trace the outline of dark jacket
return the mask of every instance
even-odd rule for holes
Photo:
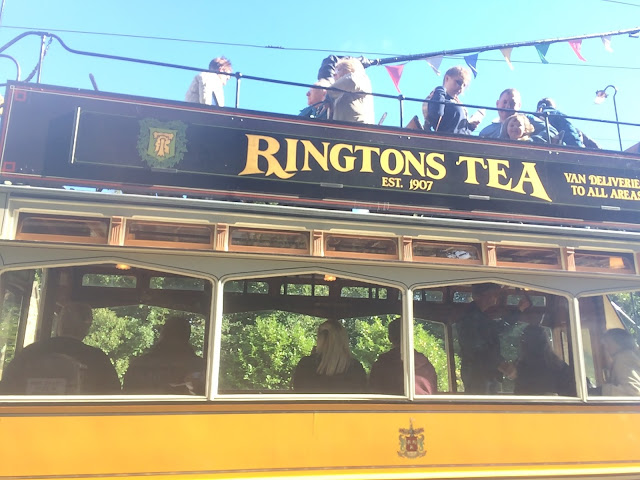
[[[466,108],[457,103],[450,95],[446,93],[444,87],[440,86],[435,89],[428,106],[428,112],[427,119],[434,131],[445,133],[452,133],[470,135],[475,128],[469,125],[468,121]]]
[[[317,374],[317,369],[320,362],[320,357],[316,353],[301,359],[295,370],[293,378],[293,386],[295,391],[303,393],[362,393],[366,391],[367,387],[367,379],[365,370],[357,360],[352,358],[351,362],[346,371],[340,374],[330,376]]]

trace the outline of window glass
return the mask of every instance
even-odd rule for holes
[[[588,391],[590,397],[594,400],[602,396],[613,397],[640,397],[640,351],[637,346],[640,335],[640,292],[622,292],[612,294],[583,298],[579,300],[580,317],[583,330],[583,343],[584,359],[587,371]]]
[[[565,352],[571,350],[563,344],[563,340],[568,343],[568,302],[562,297],[538,292],[526,291],[495,283],[485,283],[472,285],[457,285],[428,289],[416,289],[414,296],[414,341],[416,352],[424,356],[425,376],[430,363],[437,375],[438,392],[484,395],[514,394],[521,395],[575,395],[575,383],[572,363]],[[420,393],[418,387],[418,360],[416,360],[416,393]],[[438,302],[425,302],[429,298],[439,298]]]
[[[254,393],[367,393],[368,373],[380,354],[390,349],[386,326],[401,314],[402,308],[399,290],[323,274],[313,274],[264,278],[260,281],[271,286],[277,294],[261,295],[247,291],[224,289],[221,359],[219,390],[223,394]]]
[[[119,274],[115,265],[84,265],[73,267],[65,267],[4,273],[0,280],[1,291],[0,344],[2,354],[0,388],[0,394],[50,395],[54,394],[73,395],[111,394],[204,395],[207,319],[211,304],[211,284],[200,279],[131,267],[125,275]]]

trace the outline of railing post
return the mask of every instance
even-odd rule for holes
[[[399,125],[402,129],[404,123],[403,120],[403,115],[404,99],[406,98],[402,94],[398,96],[399,103],[400,123],[401,124]]]
[[[42,35],[41,40],[40,55],[37,70],[37,83],[41,83],[41,77],[42,65],[45,53],[45,51],[46,35]]]
[[[235,104],[235,108],[239,108],[240,90],[240,82],[241,84],[242,73],[238,72],[236,72],[234,76],[235,76],[236,80],[236,87]]]

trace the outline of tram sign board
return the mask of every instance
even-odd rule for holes
[[[346,205],[401,205],[407,211],[423,211],[427,207],[467,211],[480,210],[515,215],[520,214],[640,223],[640,163],[637,156],[616,152],[579,150],[519,142],[501,142],[473,137],[443,136],[397,128],[318,121],[287,116],[54,87],[9,83],[2,132],[1,178],[6,181],[43,185],[61,184],[146,191],[239,196],[257,199],[272,198],[304,203],[309,200]]]

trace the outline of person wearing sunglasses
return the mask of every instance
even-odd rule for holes
[[[477,118],[468,118],[466,108],[460,105],[459,97],[471,81],[471,72],[464,67],[456,66],[448,69],[444,77],[443,86],[436,87],[431,96],[425,103],[427,104],[427,122],[433,131],[444,133],[452,133],[468,135],[477,127],[481,120],[482,115],[478,115]]]

